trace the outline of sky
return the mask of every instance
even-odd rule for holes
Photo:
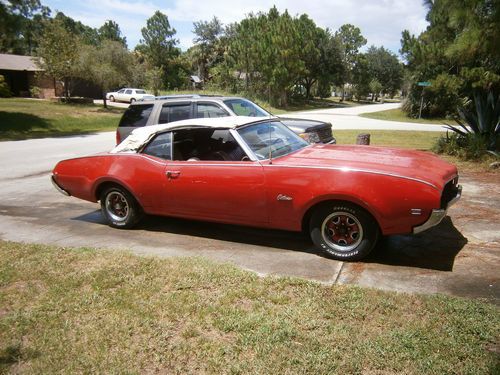
[[[317,26],[335,31],[343,24],[350,23],[360,28],[363,35],[368,41],[367,45],[383,46],[397,54],[400,47],[401,32],[406,29],[415,34],[423,32],[427,25],[425,18],[426,10],[422,0],[278,0],[271,1],[253,0],[106,0],[41,0],[42,4],[50,7],[54,16],[57,10],[91,27],[99,27],[107,20],[113,20],[118,23],[123,34],[127,39],[128,47],[132,50],[141,38],[141,28],[146,25],[146,21],[157,9],[167,15],[171,26],[177,30],[176,37],[182,50],[189,48],[193,43],[193,22],[203,20],[208,21],[216,15],[223,24],[241,21],[248,13],[266,12],[275,4],[280,12],[287,10],[292,15],[308,14],[315,22]]]

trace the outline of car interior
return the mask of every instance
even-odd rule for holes
[[[160,134],[144,149],[144,153],[169,160],[197,162],[195,161],[248,161],[250,160],[244,151],[231,134],[228,129],[198,128],[200,129],[182,129],[167,133]],[[169,146],[172,145],[173,151]],[[173,136],[173,141],[170,140]]]

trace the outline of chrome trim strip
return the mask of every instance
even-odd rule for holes
[[[254,152],[251,149],[246,143],[237,130],[233,129],[230,129],[230,133],[234,138],[250,159],[252,161],[258,161],[258,159]]]
[[[168,167],[175,166],[196,166],[201,167],[199,166],[208,167],[214,166],[221,167],[219,166],[234,167],[261,167],[261,164],[257,162],[248,162],[250,161],[237,163],[232,162],[224,163],[206,163],[206,161],[199,162],[197,161],[176,161],[172,162],[167,162]]]
[[[416,178],[404,176],[396,174],[389,173],[363,169],[344,167],[333,167],[311,166],[297,166],[287,165],[267,164],[263,164],[263,166],[268,167],[296,168],[324,169],[329,170],[339,170],[345,172],[357,172],[368,173],[372,174],[389,176],[399,178],[410,180],[422,183],[432,187],[438,189],[435,185],[429,182]]]
[[[55,187],[57,191],[66,196],[70,196],[69,192],[68,192],[58,185],[55,180],[53,174],[51,177],[51,181],[54,187]]]
[[[435,210],[437,209],[433,210],[428,220],[421,225],[413,228],[413,234],[421,233],[422,232],[430,228],[439,224],[444,218],[446,216],[447,210],[441,209]]]

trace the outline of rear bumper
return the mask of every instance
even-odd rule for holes
[[[58,185],[54,178],[54,176],[51,176],[51,181],[53,185],[56,189],[58,191],[62,194],[66,196],[70,196],[70,193]]]
[[[448,208],[458,201],[461,198],[462,188],[459,184],[457,187],[457,193],[455,197],[449,201],[448,206],[444,209],[436,209],[432,210],[431,214],[427,221],[421,225],[417,226],[413,228],[413,234],[421,233],[426,230],[439,224],[443,220],[447,213]]]

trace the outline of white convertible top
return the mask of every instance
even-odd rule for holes
[[[176,128],[195,127],[208,127],[234,129],[241,126],[267,119],[276,119],[276,117],[257,117],[235,116],[227,116],[229,117],[209,118],[197,118],[173,122],[165,124],[154,125],[141,127],[133,130],[131,134],[111,151],[111,153],[132,152],[136,152],[153,137],[158,133],[167,130],[171,130]]]

